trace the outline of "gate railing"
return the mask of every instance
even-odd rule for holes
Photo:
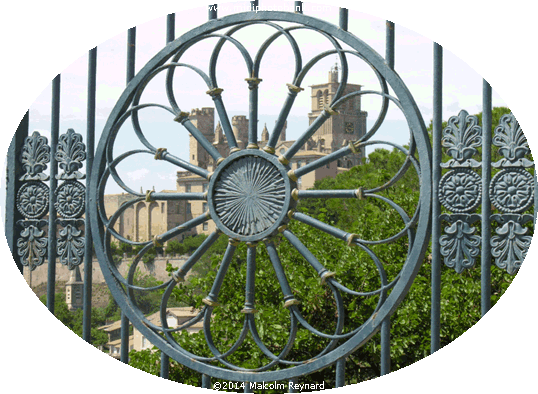
[[[535,205],[537,197],[534,164],[530,159],[530,148],[513,114],[504,115],[496,126],[492,124],[491,86],[484,80],[482,122],[464,111],[449,119],[447,127],[442,126],[442,48],[434,43],[434,107],[432,141],[432,267],[431,352],[438,350],[440,345],[441,268],[443,264],[460,273],[477,265],[480,255],[481,275],[481,311],[483,316],[491,307],[491,263],[512,275],[516,274],[530,246],[531,236],[529,225],[537,216],[525,212]],[[59,120],[61,76],[57,75],[52,84],[52,118],[50,147],[46,138],[36,132],[29,134],[29,113],[22,120],[9,147],[6,204],[6,235],[15,262],[22,274],[23,266],[30,271],[46,262],[58,261],[72,270],[84,263],[83,322],[83,339],[91,343],[92,235],[89,224],[90,206],[93,198],[90,194],[90,182],[94,156],[97,48],[89,50],[87,127],[85,140],[72,128],[60,135]],[[390,372],[390,317],[381,324],[381,375]],[[135,77],[136,27],[128,31],[127,52],[127,84]],[[394,68],[395,25],[387,21],[385,60],[389,68]],[[121,326],[121,361],[128,363],[129,339],[129,319],[122,313]],[[54,314],[55,264],[48,264],[47,307]],[[336,387],[344,386],[345,357],[336,362]],[[167,16],[166,43],[174,42],[175,14]],[[347,32],[348,17],[347,9],[340,9],[339,28]],[[161,377],[168,378],[169,356],[162,352]],[[210,388],[210,376],[202,374],[202,387]],[[215,7],[209,9],[209,20],[217,20],[217,12]],[[492,146],[498,147],[498,161],[492,162]],[[302,2],[294,2],[298,13],[302,13]],[[86,174],[78,172],[86,161]],[[443,161],[443,152],[450,157]]]

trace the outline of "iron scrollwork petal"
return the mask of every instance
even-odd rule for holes
[[[47,222],[43,220],[21,220],[16,223],[23,228],[17,241],[17,252],[20,257],[21,265],[28,267],[32,272],[38,266],[43,265],[47,250],[48,240],[44,232],[41,228],[45,226]]]
[[[493,215],[492,219],[499,221],[504,224],[500,227],[495,229],[496,235],[492,237],[490,243],[492,248],[491,252],[495,260],[496,266],[507,271],[511,275],[515,275],[521,266],[524,259],[531,244],[532,236],[527,235],[528,228],[521,226],[525,218],[519,215],[514,215],[509,220],[505,220],[499,215]]]
[[[476,228],[472,227],[465,221],[458,219],[453,222],[450,226],[445,228],[445,235],[440,237],[439,242],[441,247],[440,252],[444,259],[445,265],[451,268],[454,268],[457,273],[461,273],[464,269],[468,269],[474,266],[476,258],[480,252],[480,248],[481,240],[479,236],[475,235]]]
[[[82,230],[78,228],[85,222],[82,220],[68,220],[70,221],[59,220],[58,223],[64,227],[58,231],[57,252],[60,263],[67,266],[70,271],[83,262],[85,245],[85,239]]]

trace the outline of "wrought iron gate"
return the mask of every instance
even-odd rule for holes
[[[459,272],[477,265],[477,256],[481,255],[482,291],[482,315],[491,307],[490,275],[491,265],[515,275],[530,245],[529,223],[536,219],[528,211],[536,202],[534,167],[523,132],[512,114],[503,116],[498,125],[492,125],[491,87],[484,81],[482,122],[463,111],[442,127],[441,109],[442,48],[434,46],[434,114],[431,152],[430,135],[409,91],[394,69],[394,24],[387,22],[387,50],[384,58],[347,30],[347,9],[341,9],[339,27],[302,14],[302,2],[295,2],[296,12],[247,12],[217,19],[216,8],[209,11],[209,22],[174,40],[174,15],[168,15],[168,45],[134,76],[135,28],[129,30],[127,87],[111,113],[94,155],[96,49],[90,51],[88,125],[85,145],[80,134],[71,129],[61,135],[58,126],[60,75],[53,82],[54,108],[50,143],[38,133],[28,134],[27,117],[23,120],[12,142],[8,156],[8,185],[6,225],[9,244],[16,263],[31,270],[47,261],[58,261],[72,269],[85,262],[84,338],[90,341],[92,249],[87,246],[93,244],[106,281],[122,310],[122,361],[128,362],[128,321],[162,351],[162,376],[166,378],[169,357],[202,374],[202,387],[211,387],[211,378],[247,382],[290,381],[336,363],[336,387],[344,386],[345,358],[381,331],[381,375],[390,372],[390,318],[409,289],[424,259],[432,235],[432,283],[431,352],[439,349],[440,325],[440,275],[442,263]],[[299,190],[298,178],[344,157],[359,154],[364,147],[384,143],[404,153],[405,161],[389,182],[369,190]],[[359,235],[336,227],[296,210],[298,202],[311,198],[377,199],[396,211],[404,224],[386,239],[362,239]],[[298,169],[289,166],[294,156],[330,117],[336,115],[354,96],[373,95],[383,97],[380,115],[373,127],[347,145]],[[281,154],[274,149],[305,75],[317,62],[329,55],[337,55],[342,69],[337,93],[297,141]],[[299,222],[342,241],[342,247],[354,246],[367,253],[379,275],[379,287],[365,291],[344,284],[290,229],[292,222]],[[311,325],[291,287],[276,246],[281,238],[292,244],[332,293],[336,307],[334,332],[326,333]],[[258,138],[258,95],[264,85],[260,64],[267,48],[279,37],[285,37],[295,55],[295,68],[288,87],[289,93],[267,143],[261,150]],[[115,223],[126,209],[141,201],[186,201],[206,201],[207,209],[202,215],[144,242],[130,240],[115,231]],[[208,180],[207,193],[139,193],[126,185],[116,171],[116,166],[130,156],[144,154],[168,162]],[[222,233],[230,239],[214,283],[197,315],[178,328],[168,328],[166,314],[171,293]],[[167,283],[142,289],[133,282],[135,270],[147,251],[211,219],[217,228]],[[260,336],[256,321],[256,257],[262,247],[267,252],[282,292],[283,307],[289,315],[289,339],[278,354],[269,350]],[[212,338],[211,322],[218,313],[220,288],[239,245],[244,245],[247,275],[245,284],[244,327],[232,348],[222,351]],[[222,155],[193,123],[173,90],[174,69],[181,67],[192,69],[207,85],[207,94],[213,99],[228,146],[227,155]],[[248,71],[245,80],[249,103],[248,143],[241,147],[226,114],[225,95],[217,82],[217,61],[223,44],[230,43],[241,53]],[[180,130],[187,130],[211,157],[213,169],[200,167],[178,157],[165,146],[153,146],[146,137],[137,114],[149,106],[167,111]],[[400,108],[409,125],[410,145],[406,147],[374,139],[390,104]],[[417,174],[420,194],[419,204],[411,214],[379,193],[397,184],[408,170]],[[371,246],[393,242],[405,238],[409,248],[399,274],[390,280]],[[347,58],[355,56],[370,66],[379,79],[380,90],[345,92],[349,73]],[[304,64],[293,33],[306,28],[325,37],[334,47]],[[305,360],[288,360],[300,327],[328,342],[322,353]],[[268,359],[260,368],[247,369],[228,360],[249,334]],[[345,326],[344,294],[347,299],[378,298],[371,317],[356,327]],[[203,330],[211,356],[193,353],[180,345],[173,333],[203,321]],[[186,51],[207,38],[218,38],[207,73],[180,60]],[[261,24],[274,29],[253,59],[240,41],[232,37],[237,31]],[[110,249],[112,238],[141,248],[126,278],[115,268]],[[160,323],[149,322],[135,302],[136,292],[161,292]],[[124,123],[130,120],[142,147],[115,156],[114,141]],[[107,182],[114,182],[133,198],[110,216],[105,211],[104,198]],[[143,92],[151,80],[164,74],[167,105],[143,102]],[[48,264],[48,309],[54,313],[55,264]],[[491,144],[499,148],[499,159],[492,163]],[[86,175],[78,171],[86,159]],[[451,159],[443,161],[443,150]]]

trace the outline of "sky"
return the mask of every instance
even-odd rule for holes
[[[432,40],[402,26],[396,26],[396,40],[395,67],[412,94],[426,123],[432,119]],[[269,48],[261,64],[260,77],[264,81],[260,84],[258,135],[267,123],[270,132],[288,92],[285,83],[292,83],[294,60],[288,41],[281,37]],[[96,141],[98,141],[109,114],[125,87],[126,31],[98,44]],[[444,55],[443,113],[446,119],[464,109],[473,114],[481,111],[481,76],[463,61],[447,50]],[[86,124],[86,90],[88,57],[86,52],[61,71],[60,133],[72,128],[85,136]],[[126,160],[117,167],[122,180],[133,190],[175,190],[176,167],[167,163],[156,161],[149,155],[135,155]],[[218,87],[224,88],[223,98],[229,116],[248,115],[248,88],[243,79],[247,76],[244,61],[232,45],[227,45],[223,49],[217,70]],[[188,160],[188,131],[173,121],[169,113],[160,109],[148,109],[140,112],[142,128],[150,142],[156,147],[165,147],[176,156]],[[311,108],[310,85],[326,82],[329,69],[338,61],[335,54],[322,60],[311,70],[302,84],[306,89],[298,96],[288,119],[287,139],[296,139],[308,126],[308,114]],[[135,68],[137,73],[165,44],[166,16],[137,25],[137,39]],[[181,110],[189,111],[193,108],[213,107],[213,103],[206,93],[207,87],[191,70],[177,69],[174,88]],[[381,54],[385,53],[385,20],[351,9],[349,15],[349,30]],[[30,106],[30,129],[50,137],[51,86],[47,85]],[[373,139],[390,141],[403,145],[409,142],[409,134],[403,113],[391,105],[384,124]],[[299,31],[293,33],[300,46],[304,65],[315,55],[332,48],[329,42],[319,34],[309,31]],[[363,62],[348,55],[350,73],[348,82],[363,85],[363,90],[379,90],[379,83],[373,71]],[[275,32],[271,27],[252,27],[233,35],[246,47],[253,58],[262,42]],[[217,39],[212,39],[195,46],[182,57],[181,62],[195,65],[207,72],[209,59]],[[204,22],[207,17],[206,7],[186,11],[176,20],[176,37]],[[136,138],[130,125],[127,121],[119,134],[114,150],[116,155],[128,150],[144,147]],[[304,3],[304,13],[338,24],[338,7],[328,5]],[[169,105],[164,93],[164,78],[158,77],[147,87],[141,103],[159,103]],[[362,109],[368,112],[367,126],[371,127],[375,123],[381,102],[380,96],[368,95],[362,97]],[[224,16],[249,7],[249,2],[221,4],[217,15]],[[271,1],[259,5],[269,10],[285,10],[293,6],[293,2]],[[123,191],[118,185],[108,182],[106,193],[118,193]],[[507,106],[506,102],[494,91],[493,106]],[[367,153],[379,146],[368,146]]]

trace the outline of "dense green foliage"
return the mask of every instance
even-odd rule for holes
[[[428,253],[411,290],[391,319],[391,355],[392,371],[407,366],[428,355],[430,351],[430,282],[431,268]],[[404,226],[398,213],[384,202],[374,197],[361,200],[305,200],[297,209],[334,226],[358,234],[362,239],[376,240],[388,238]],[[369,256],[358,247],[350,248],[343,242],[293,220],[289,227],[328,270],[334,271],[339,282],[353,290],[362,291],[375,290],[379,285],[379,275]],[[288,279],[297,299],[301,300],[300,310],[311,325],[323,332],[334,332],[336,309],[332,291],[327,285],[321,285],[316,273],[299,253],[285,240],[277,239],[279,255]],[[459,274],[443,266],[442,275],[441,346],[448,344],[477,322],[480,317],[480,266]],[[264,245],[258,247],[256,274],[256,323],[261,339],[273,353],[278,354],[286,343],[290,325],[288,312],[283,306],[282,294]],[[244,289],[246,277],[246,246],[241,245],[232,262],[219,297],[222,305],[214,310],[212,329],[213,339],[222,352],[232,346],[243,326],[244,315],[240,313],[244,303]],[[404,154],[396,150],[390,151],[379,149],[369,155],[369,163],[355,167],[333,179],[327,178],[314,185],[318,189],[354,189],[361,187],[366,190],[385,184],[397,173],[404,161]],[[346,383],[353,383],[377,377],[380,372],[380,349],[379,334],[350,356],[346,365]],[[175,296],[198,308],[203,306],[201,300],[210,292],[221,258],[220,254],[212,254],[211,268],[205,276],[193,277],[189,283],[178,286]],[[403,207],[411,217],[418,203],[418,180],[414,169],[410,168],[406,175],[391,187],[379,193]],[[395,279],[407,257],[408,237],[403,237],[396,242],[372,247],[386,270],[389,281]],[[359,326],[373,313],[378,297],[354,297],[344,294],[346,332]],[[295,345],[287,359],[304,360],[313,357],[323,350],[328,342],[300,327]],[[246,342],[228,360],[243,367],[254,368],[264,365],[269,361],[248,336]],[[159,353],[145,352],[130,352],[131,364],[150,373],[159,374]],[[197,354],[211,356],[201,332],[196,334],[181,333],[176,339],[184,348]],[[492,271],[493,304],[510,284],[512,277],[495,267]],[[171,378],[190,384],[199,385],[199,375],[173,362],[171,366]],[[334,367],[330,367],[303,378],[302,382],[324,382],[331,388],[334,382]]]
[[[427,356],[430,352],[431,276],[430,248],[428,249],[419,271],[409,292],[391,318],[391,371],[403,368]],[[365,240],[383,240],[397,233],[405,226],[400,214],[382,199],[371,196],[364,199],[318,199],[302,200],[297,210],[321,221],[354,234]],[[346,243],[294,220],[289,227],[327,269],[334,272],[339,283],[355,291],[365,292],[375,290],[380,286],[379,272],[367,252],[358,246],[348,247]],[[322,332],[334,333],[338,312],[333,292],[329,286],[321,283],[315,271],[288,241],[280,236],[274,239],[287,279],[296,298],[302,302],[299,309],[310,325]],[[441,348],[461,335],[480,319],[480,263],[460,274],[443,265],[441,289]],[[290,329],[290,313],[283,305],[283,296],[265,245],[261,243],[257,247],[256,270],[256,313],[253,318],[260,338],[272,354],[279,354],[287,343]],[[245,316],[242,311],[245,301],[246,263],[246,244],[240,244],[227,272],[218,298],[221,305],[214,309],[211,330],[214,342],[220,351],[224,352],[232,347],[244,326]],[[370,154],[367,162],[333,178],[327,178],[315,183],[315,189],[356,189],[360,187],[367,191],[390,182],[402,167],[406,156],[398,150],[377,149]],[[168,302],[168,306],[204,307],[202,300],[211,290],[227,245],[227,236],[221,236],[193,268],[194,273],[187,282],[178,284]],[[380,375],[380,339],[378,334],[348,357],[346,365],[346,384],[354,383],[374,378]],[[403,208],[410,217],[415,213],[419,198],[418,177],[412,165],[399,180],[387,189],[374,193],[389,199]],[[396,279],[406,259],[410,239],[405,236],[394,242],[370,246],[384,267],[389,282]],[[378,296],[358,297],[342,293],[345,310],[345,333],[354,330],[371,316],[379,300]],[[330,344],[299,325],[294,347],[285,359],[299,361],[315,357]],[[248,334],[244,343],[226,360],[245,368],[259,368],[270,362]],[[129,364],[153,375],[160,375],[160,352],[154,350],[131,351]],[[185,350],[203,356],[212,356],[202,332],[191,334],[179,332],[174,337]],[[201,376],[171,359],[169,379],[200,387]],[[186,254],[195,251],[207,237],[200,235],[186,238],[183,242],[169,241],[164,251],[169,254]],[[158,311],[163,291],[135,292],[136,301],[143,313],[148,314]],[[492,266],[491,296],[493,306],[512,281],[512,276]],[[68,312],[61,295],[56,304],[57,317],[81,336],[81,312]],[[325,388],[334,387],[334,366],[301,378],[300,383],[326,382]],[[92,309],[92,324],[103,325],[103,319],[120,315],[113,300],[105,310]],[[137,254],[138,250],[119,243],[112,249],[115,256]],[[151,287],[159,284],[154,278],[137,275],[134,281],[142,287]],[[510,112],[508,108],[494,108],[492,127],[497,125],[501,116]],[[146,264],[162,251],[152,250],[142,258]],[[104,343],[100,332],[95,332],[95,344]],[[492,162],[499,159],[498,151],[494,147]],[[445,154],[443,161],[450,159]]]
[[[95,346],[105,345],[108,341],[108,337],[106,333],[98,328],[112,321],[119,320],[121,315],[121,311],[109,292],[109,302],[107,306],[103,308],[92,307],[91,312],[91,343]],[[54,315],[59,320],[67,327],[81,337],[83,329],[83,309],[78,309],[70,312],[65,301],[65,293],[56,293],[54,301]],[[46,300],[47,296],[43,295],[40,299],[42,303],[46,305]]]

